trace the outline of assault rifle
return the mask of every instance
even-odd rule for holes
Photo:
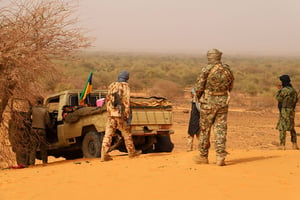
[[[120,114],[121,114],[121,118],[124,119],[124,103],[123,105],[122,100],[119,94],[118,95],[118,91],[113,93],[114,99],[113,106],[118,109]]]
[[[113,106],[118,109],[121,115],[121,118],[125,121],[127,121],[127,125],[129,126],[131,122],[132,118],[131,108],[130,110],[130,114],[128,119],[126,118],[125,120],[124,113],[125,107],[119,94],[117,93],[119,92],[115,92],[113,93],[114,99]]]

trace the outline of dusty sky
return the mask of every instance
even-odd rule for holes
[[[133,51],[154,52],[205,53],[208,49],[217,48],[225,53],[236,54],[295,55],[300,57],[300,0],[185,0],[72,0],[79,4],[79,17],[81,26],[89,30],[89,35],[96,39],[92,49],[100,50],[119,51]],[[1,5],[10,0],[0,0]]]
[[[205,51],[211,48],[218,48],[224,52],[235,53],[293,54],[299,55],[300,51],[300,0],[270,0],[266,1],[258,0],[144,0],[81,0],[80,14],[80,18],[83,24],[91,30],[90,34],[96,38],[94,45],[96,49],[104,50],[121,51],[188,52],[200,52]]]

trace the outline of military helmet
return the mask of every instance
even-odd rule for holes
[[[215,64],[219,62],[220,62],[222,56],[222,52],[217,49],[212,49],[207,52],[208,63],[211,64]]]

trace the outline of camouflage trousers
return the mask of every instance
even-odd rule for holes
[[[30,152],[29,156],[30,164],[35,164],[36,152],[38,149],[40,150],[41,158],[44,164],[48,162],[48,156],[47,151],[48,147],[46,139],[46,133],[45,129],[32,128],[31,130],[32,138],[32,147],[30,148]]]
[[[215,146],[216,156],[225,158],[227,154],[226,150],[226,146],[227,124],[227,117],[228,107],[227,109],[221,108],[223,109],[211,109],[207,110],[205,109],[201,109],[200,114],[201,118],[200,119],[200,132],[199,145],[198,147],[200,152],[200,156],[203,157],[208,157],[209,150],[210,146],[210,136],[212,126],[215,137]]]
[[[128,126],[126,126],[125,122],[119,117],[108,117],[108,120],[106,126],[105,135],[103,139],[101,152],[101,156],[102,156],[106,155],[111,145],[113,135],[115,135],[116,128],[117,129],[122,132],[121,133],[124,139],[125,144],[128,154],[131,154],[135,152],[135,148],[133,142],[132,137],[129,131]]]
[[[281,146],[285,146],[286,140],[286,131],[280,130],[280,136],[279,134],[280,144]],[[297,135],[295,130],[294,127],[291,131],[290,129],[291,141],[293,143],[297,143]]]

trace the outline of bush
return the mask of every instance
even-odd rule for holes
[[[151,96],[160,96],[165,97],[171,100],[173,100],[179,97],[181,97],[183,96],[183,92],[178,86],[176,83],[166,80],[156,80],[158,81],[154,81],[152,88],[150,89],[149,94]]]

